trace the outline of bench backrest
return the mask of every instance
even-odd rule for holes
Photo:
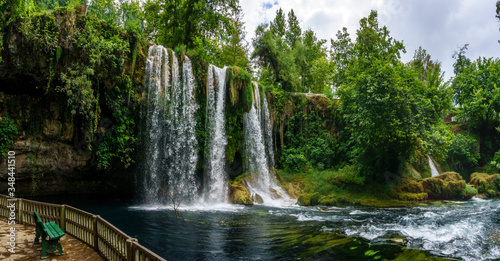
[[[43,233],[47,235],[50,239],[58,239],[66,234],[57,226],[57,224],[53,221],[44,224],[42,220],[36,211],[33,211],[35,221],[37,228],[40,228]]]
[[[35,223],[39,224],[37,223],[43,224],[43,221],[42,220],[36,211],[33,211],[35,220]]]

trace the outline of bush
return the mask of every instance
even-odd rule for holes
[[[18,130],[16,125],[15,122],[6,115],[0,121],[0,157],[3,158],[7,156],[8,150],[10,146],[12,146],[18,135]]]
[[[494,156],[492,160],[487,167],[487,171],[490,173],[496,173],[500,172],[500,151],[497,151]]]
[[[285,159],[285,163],[284,167],[287,172],[297,173],[304,172],[306,171],[308,166],[308,162],[304,155],[300,154],[288,154]]]
[[[467,175],[473,172],[473,171],[478,165],[480,157],[478,150],[478,143],[476,139],[470,136],[463,135],[458,133],[452,140],[448,153],[447,158],[447,162],[450,164],[451,168]]]

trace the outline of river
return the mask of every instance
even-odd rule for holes
[[[233,205],[197,206],[181,206],[178,210],[182,218],[177,218],[171,206],[153,205],[136,205],[132,199],[111,199],[75,197],[53,198],[38,198],[56,203],[65,203],[102,216],[129,235],[138,238],[139,242],[168,260],[374,260],[393,259],[407,248],[421,250],[420,255],[449,258],[453,260],[492,260],[500,258],[500,200],[473,199],[461,204],[399,208],[350,207],[303,207],[294,205],[280,208],[260,205],[248,206]]]

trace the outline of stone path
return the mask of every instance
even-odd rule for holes
[[[31,261],[40,260],[41,247],[40,243],[36,245],[33,243],[35,235],[35,227],[16,224],[15,226],[16,236],[15,254],[8,251],[10,247],[8,243],[10,239],[9,232],[10,227],[8,224],[6,219],[0,219],[0,260],[7,261]],[[64,260],[73,261],[102,261],[103,259],[94,250],[84,243],[68,235],[66,235],[61,238],[61,243],[64,251],[64,255],[60,256],[54,253],[49,253],[46,261],[60,261]]]

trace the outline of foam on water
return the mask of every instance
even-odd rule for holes
[[[390,217],[390,212],[380,216],[376,214],[361,225],[349,225],[343,232],[348,236],[361,237],[371,240],[383,239],[395,234],[406,237],[408,248],[428,250],[443,255],[458,256],[466,260],[485,260],[499,257],[499,246],[494,244],[494,234],[499,232],[499,225],[490,220],[498,215],[498,207],[486,200],[475,199],[464,207],[459,206],[445,207],[413,208],[413,213],[408,213],[394,219]]]

